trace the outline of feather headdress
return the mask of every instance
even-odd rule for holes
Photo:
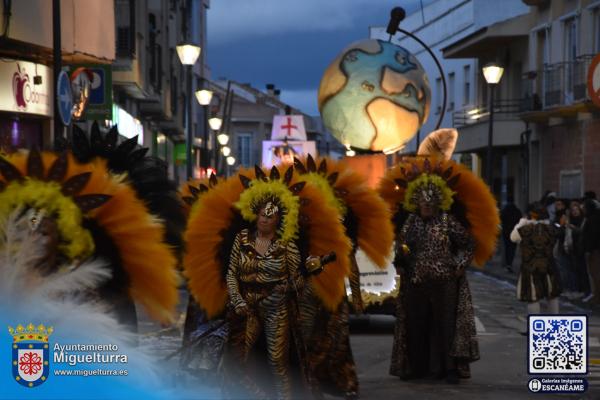
[[[46,209],[56,217],[62,243],[61,249],[68,260],[83,259],[94,253],[98,232],[92,232],[84,228],[86,221],[91,221],[112,242],[129,281],[129,295],[143,305],[152,317],[165,322],[172,321],[174,309],[178,299],[177,288],[176,261],[169,247],[163,243],[164,227],[155,220],[131,187],[107,171],[104,160],[96,159],[86,164],[76,163],[70,153],[59,155],[48,152],[22,151],[0,159],[0,217],[5,217],[18,208]]]
[[[249,226],[255,216],[256,208],[261,202],[276,200],[286,211],[280,234],[282,240],[295,240],[300,237],[301,248],[306,254],[321,255],[334,251],[339,255],[335,263],[329,264],[322,273],[312,278],[315,290],[326,306],[332,309],[338,305],[344,294],[344,279],[349,269],[349,262],[346,256],[352,247],[344,234],[343,226],[337,217],[336,211],[329,206],[320,191],[314,186],[294,176],[292,166],[283,175],[276,166],[268,172],[257,166],[254,170],[245,170],[203,193],[193,207],[185,236],[188,250],[184,259],[185,274],[189,279],[190,290],[201,307],[212,317],[220,313],[226,305],[227,291],[224,279],[229,262],[229,255],[235,235],[243,228]]]
[[[449,212],[455,215],[470,231],[476,243],[474,262],[481,267],[493,255],[498,234],[499,216],[495,200],[488,187],[483,181],[464,166],[451,160],[444,160],[434,156],[404,157],[401,162],[393,168],[387,171],[379,186],[379,191],[384,200],[388,203],[394,212],[401,211],[405,207],[410,196],[409,190],[411,183],[416,182],[424,176],[433,177],[440,181],[440,185],[448,188],[447,194],[453,193],[448,205]]]
[[[386,258],[392,250],[394,236],[389,207],[381,198],[377,192],[369,187],[365,178],[351,168],[344,162],[325,158],[316,160],[310,155],[304,160],[295,158],[295,169],[301,174],[299,179],[304,179],[315,184],[323,193],[329,204],[335,206],[342,215],[346,232],[354,245],[360,247],[377,266],[383,268],[387,267]]]

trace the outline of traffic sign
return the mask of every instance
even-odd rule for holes
[[[600,107],[600,54],[597,54],[593,59],[588,70],[587,88],[589,97],[596,106]]]
[[[58,107],[59,114],[63,124],[67,126],[70,125],[72,118],[73,100],[72,98],[71,83],[67,74],[65,71],[61,71],[58,76],[56,86],[57,88],[56,92]]]

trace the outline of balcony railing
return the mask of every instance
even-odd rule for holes
[[[557,63],[546,65],[542,71],[533,71],[525,74],[523,85],[524,90],[523,97],[532,99],[533,109],[544,109],[569,105],[588,100],[587,87],[587,72],[592,61],[593,55],[584,55],[579,57],[574,61]]]
[[[518,115],[523,112],[527,111],[528,104],[526,99],[510,99],[508,100],[497,100],[493,102],[494,112],[494,121],[500,121],[517,120],[519,119]],[[477,106],[473,106],[458,110],[453,113],[453,125],[458,128],[487,121],[489,117],[489,107],[486,105],[481,105]]]

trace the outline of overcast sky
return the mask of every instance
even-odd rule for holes
[[[430,0],[212,0],[208,15],[208,44],[207,61],[211,69],[213,79],[226,78],[249,84],[263,91],[266,83],[274,83],[282,92],[282,100],[311,115],[317,115],[317,90],[322,74],[331,61],[349,44],[355,41],[368,38],[369,26],[387,26],[391,9],[397,6],[405,7],[407,14],[419,10],[421,1],[425,6]]]

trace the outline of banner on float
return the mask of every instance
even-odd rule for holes
[[[262,156],[262,164],[266,167],[270,168],[274,165],[289,164],[293,164],[294,157],[301,157],[310,154],[314,157],[317,157],[316,143],[313,141],[299,141],[273,140],[271,141],[263,141]]]

